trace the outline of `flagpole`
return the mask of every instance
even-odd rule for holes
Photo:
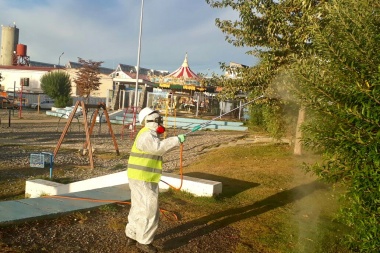
[[[138,88],[139,78],[140,62],[141,44],[142,30],[143,16],[143,12],[144,0],[141,0],[141,5],[140,24],[139,36],[138,47],[138,51],[136,75],[135,95],[134,102],[134,110],[133,108],[134,115],[132,125],[133,130],[131,131],[135,131],[136,129],[136,118],[138,103]]]

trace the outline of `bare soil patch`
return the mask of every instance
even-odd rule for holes
[[[0,231],[0,252],[121,252],[138,252],[137,247],[126,248],[124,230],[129,210],[129,205],[113,205],[106,207],[56,218],[2,227]],[[23,111],[20,119],[17,113],[12,116],[9,128],[7,115],[3,114],[0,135],[1,140],[0,147],[0,196],[2,201],[18,198],[23,198],[25,184],[25,180],[36,178],[48,178],[49,169],[30,168],[29,163],[30,153],[53,152],[66,124],[66,120],[48,116],[43,112],[39,114],[34,111]],[[53,176],[54,180],[65,182],[76,181],[125,170],[126,165],[133,138],[127,130],[122,135],[122,127],[118,125],[112,125],[120,153],[117,157],[114,145],[106,124],[96,125],[91,140],[94,150],[94,169],[90,169],[88,156],[81,155],[79,151],[85,141],[85,135],[82,121],[73,120],[71,127],[64,139],[56,157]],[[237,232],[228,226],[184,242],[180,240],[176,243],[169,245],[165,245],[165,241],[172,236],[160,237],[159,235],[181,225],[183,221],[176,221],[163,217],[155,244],[169,252],[228,252],[227,249],[233,246]],[[193,162],[201,154],[205,153],[208,148],[214,148],[218,146],[244,137],[247,133],[199,131],[186,141],[184,150],[183,165],[185,166]],[[179,167],[179,150],[175,149],[165,156],[164,170],[170,172]],[[178,134],[182,131],[168,130],[168,136]],[[202,229],[207,224],[201,224],[193,227],[194,230]]]

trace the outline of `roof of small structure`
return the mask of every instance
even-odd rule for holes
[[[151,69],[140,67],[139,70],[139,74],[149,76],[154,75],[158,76],[162,76],[164,74],[168,73],[168,71],[162,71]],[[125,73],[137,73],[137,67],[135,66],[123,64],[119,64],[116,70],[116,71],[120,70],[124,72]],[[136,77],[136,74],[135,75]]]
[[[71,68],[78,69],[82,67],[83,65],[81,63],[69,61],[66,65],[65,67],[69,69]],[[99,71],[101,74],[105,74],[108,75],[114,71],[114,70],[109,68],[103,67],[99,67]]]
[[[183,63],[181,67],[178,68],[178,69],[166,76],[167,77],[181,78],[188,79],[200,79],[190,68],[188,64],[187,54],[187,52]]]
[[[115,71],[110,74],[111,77],[116,78],[122,76],[124,77],[122,78],[132,79],[136,79],[137,75],[137,67],[130,65],[123,64],[119,64],[116,69]],[[159,71],[151,69],[144,68],[140,68],[139,71],[139,79],[142,79],[146,81],[151,81],[151,77],[154,76],[161,76],[166,73],[169,73],[166,71]]]
[[[30,61],[29,64],[29,66],[34,67],[43,67],[54,68],[61,67],[63,66],[58,66],[54,64],[40,62],[34,61]]]
[[[0,69],[20,70],[40,71],[51,71],[56,69],[58,68],[50,67],[42,67],[32,66],[28,66],[22,65],[24,66],[19,65],[13,66],[4,65],[0,65]]]

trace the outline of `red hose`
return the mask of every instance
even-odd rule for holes
[[[183,180],[183,168],[182,164],[183,160],[182,162],[183,156],[183,143],[181,143],[180,146],[180,158],[179,156],[180,164],[180,177],[181,181],[180,182],[180,186],[178,188],[173,186],[166,182],[162,180],[160,181],[166,184],[171,188],[175,190],[180,190],[182,188]]]

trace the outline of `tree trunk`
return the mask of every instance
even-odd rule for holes
[[[304,123],[305,119],[305,110],[304,106],[301,106],[299,110],[298,118],[297,122],[296,131],[296,137],[294,149],[294,154],[297,155],[302,155],[302,145],[301,141],[302,137],[301,125]]]

